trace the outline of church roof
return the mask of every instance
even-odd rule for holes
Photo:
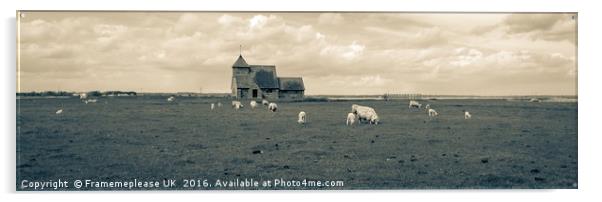
[[[235,62],[232,66],[233,67],[248,67],[246,68],[250,67],[247,63],[242,56],[243,55],[239,55],[238,59]]]
[[[278,78],[279,82],[280,90],[305,90],[303,80],[301,77],[280,77]]]
[[[256,73],[255,74],[255,82],[259,88],[279,88],[279,85],[275,66],[271,65],[251,65],[251,71]]]

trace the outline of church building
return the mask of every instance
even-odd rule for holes
[[[231,83],[232,96],[238,99],[266,99],[270,100],[285,99],[289,99],[293,100],[298,99],[303,99],[305,88],[302,77],[277,77],[276,68],[274,65],[249,65],[241,55],[240,55],[232,66],[232,85]]]

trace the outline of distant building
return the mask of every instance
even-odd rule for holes
[[[277,77],[276,68],[274,65],[249,65],[240,54],[232,67],[233,72],[232,77],[232,85],[231,83],[232,96],[238,99],[269,99],[273,100],[278,99],[302,99],[304,96],[304,89],[305,91],[303,80],[301,77]]]

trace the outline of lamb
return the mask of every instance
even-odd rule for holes
[[[303,111],[301,111],[298,115],[298,123],[301,124],[305,124],[306,122],[306,113]]]
[[[251,108],[253,109],[257,107],[257,102],[255,101],[251,101],[250,104]]]
[[[414,100],[411,100],[409,103],[408,108],[414,108],[412,107],[417,108],[421,108],[422,104],[421,104],[418,102]]]
[[[352,125],[355,123],[356,119],[356,117],[354,113],[348,113],[346,121],[346,124],[347,126]]]
[[[276,111],[278,107],[276,103],[269,103],[268,107],[268,111],[269,110],[273,112],[274,112]]]
[[[269,103],[267,100],[263,99],[262,101],[262,105],[263,105],[267,106]]]
[[[438,115],[437,111],[431,108],[431,109],[428,110],[428,115],[429,117],[433,117],[438,116]]]
[[[471,115],[468,111],[464,111],[464,118],[467,119],[471,119]]]

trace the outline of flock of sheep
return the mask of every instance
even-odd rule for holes
[[[356,123],[356,122],[360,123],[365,122],[371,124],[378,125],[380,120],[378,115],[375,110],[371,107],[353,104],[351,108],[351,112],[347,114],[346,125],[350,126]],[[278,108],[278,104],[263,99],[261,103],[262,105],[267,106],[267,109],[272,112],[276,112]],[[431,104],[427,104],[425,108],[429,117],[435,117],[439,115],[437,111],[429,106]],[[95,103],[98,101],[95,99],[88,99],[87,94],[83,93],[80,96],[80,100],[86,104],[91,103]],[[301,111],[298,115],[298,124],[305,124],[307,120],[307,116],[305,112]],[[408,108],[415,108],[422,109],[422,104],[414,100],[410,100],[409,103]],[[237,110],[245,106],[239,101],[232,101],[232,107]],[[221,108],[223,103],[219,102],[217,103],[211,103],[210,107],[213,111],[216,107]],[[464,119],[471,119],[472,115],[468,111],[464,111]],[[253,100],[249,104],[252,109],[254,109],[258,106],[257,102]],[[167,102],[171,102],[175,101],[175,96],[170,96],[167,100]],[[63,109],[59,109],[55,114],[61,114],[63,111]]]
[[[437,111],[429,106],[431,105],[429,104],[428,103],[425,107],[426,110],[429,117],[435,117],[439,115]],[[419,102],[412,100],[409,103],[408,109],[409,108],[419,108],[419,109],[423,106]],[[464,118],[467,119],[471,119],[472,117],[472,116],[468,111],[464,110]]]
[[[371,124],[378,125],[380,120],[378,115],[375,109],[371,107],[353,104],[351,108],[351,112],[347,114],[346,125],[350,126],[356,123],[361,123],[365,122]],[[267,106],[268,110],[275,113],[279,106],[276,103],[267,101],[268,100],[263,99],[261,104]],[[300,111],[298,115],[298,120],[296,121],[300,124],[305,124],[307,120],[307,115],[305,111]],[[431,104],[427,104],[425,108],[429,117],[435,117],[439,115],[437,111],[429,106]],[[422,104],[414,100],[410,100],[408,108],[422,108]],[[232,101],[232,107],[237,110],[245,106],[240,101]],[[211,110],[213,110],[217,107],[222,107],[222,105],[219,101],[217,104],[211,102]],[[257,102],[253,100],[249,104],[253,110],[258,106]],[[464,111],[464,119],[471,119],[471,115],[468,111]],[[174,101],[172,100],[168,99],[168,101]]]

